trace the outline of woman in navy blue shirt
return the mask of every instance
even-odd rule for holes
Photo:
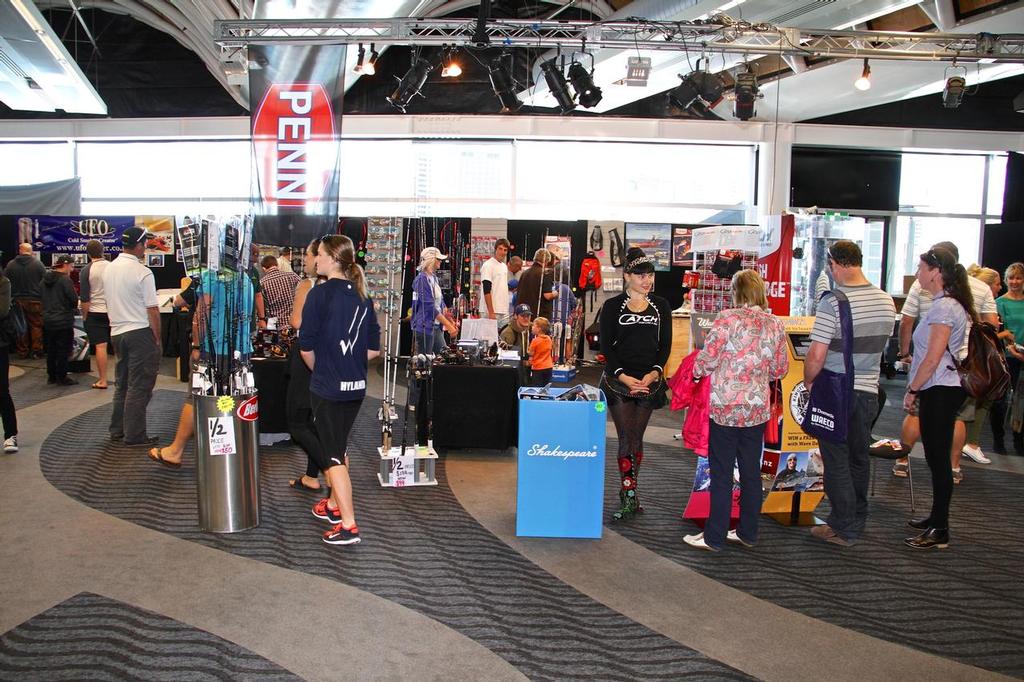
[[[365,394],[368,361],[380,355],[380,331],[372,303],[367,296],[363,270],[356,264],[353,242],[343,234],[323,238],[319,246],[316,261],[316,272],[327,280],[310,290],[303,308],[300,338],[301,356],[312,371],[310,400],[323,460],[320,464],[331,488],[331,496],[323,499],[313,507],[313,515],[333,523],[332,529],[324,534],[324,542],[331,544],[355,544],[361,539],[356,525],[346,450],[349,435]]]

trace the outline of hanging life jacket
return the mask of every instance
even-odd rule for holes
[[[604,247],[603,242],[603,233],[600,225],[595,224],[591,232],[589,240],[590,250],[594,252],[602,251]]]
[[[582,260],[579,281],[579,288],[583,291],[592,291],[600,289],[602,285],[601,269],[600,264],[593,252],[589,252]]]
[[[622,267],[624,264],[624,259],[623,244],[616,228],[611,228],[609,232],[610,238],[610,255],[609,253],[610,264],[614,267]]]

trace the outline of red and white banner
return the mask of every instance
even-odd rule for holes
[[[338,217],[341,123],[344,81],[345,46],[250,46],[250,61],[263,64],[263,68],[250,70],[250,100],[252,144],[254,165],[252,197],[254,219],[254,242],[267,244],[301,246],[318,236],[335,231]]]
[[[760,274],[765,282],[768,301],[773,314],[779,316],[789,316],[791,304],[793,245],[795,230],[795,220],[793,215],[778,216],[774,215],[764,218],[767,222],[763,227],[758,268]]]

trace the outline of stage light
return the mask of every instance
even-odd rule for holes
[[[447,50],[443,53],[442,60],[442,69],[441,74],[442,78],[454,78],[462,75],[462,70],[460,64],[454,59],[455,51],[453,50]]]
[[[723,98],[724,85],[719,75],[700,70],[700,60],[698,60],[698,68],[685,76],[680,73],[681,84],[669,92],[669,99],[675,105],[683,109],[688,109],[699,103],[710,109],[718,105]]]
[[[954,64],[945,70],[946,81],[942,95],[943,106],[946,108],[954,109],[960,106],[966,93],[966,68],[957,65],[954,59]]]
[[[370,49],[370,56],[363,68],[363,73],[367,75],[374,75],[376,71],[375,67],[380,55],[375,49],[375,45],[371,42]]]
[[[755,102],[760,94],[755,73],[749,69],[737,74],[734,87],[735,102],[734,109],[734,115],[737,119],[745,121],[756,115]]]
[[[558,105],[560,113],[567,113],[575,108],[573,97],[569,90],[568,84],[562,72],[557,63],[558,56],[541,64],[541,68],[548,86]]]
[[[358,46],[358,52],[357,61],[353,69],[353,72],[358,73],[363,73],[364,65],[365,49],[361,42]]]
[[[404,113],[411,100],[420,92],[434,66],[419,56],[418,49],[413,56],[413,64],[399,82],[394,92],[386,98],[389,103]]]
[[[628,58],[627,67],[627,74],[625,80],[627,86],[645,87],[647,86],[652,67],[651,59],[647,57],[632,56]]]
[[[490,80],[494,93],[498,98],[502,106],[501,113],[510,113],[518,111],[523,105],[517,96],[514,82],[500,57],[493,60],[488,68]]]
[[[865,91],[869,90],[871,87],[870,75],[871,71],[868,60],[865,57],[864,64],[861,76],[855,81],[854,85],[858,90]]]
[[[568,77],[577,96],[580,105],[586,108],[593,108],[602,100],[602,90],[593,82],[592,71],[587,70],[580,62],[575,61],[569,66],[568,73]]]

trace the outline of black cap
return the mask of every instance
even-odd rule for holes
[[[52,266],[55,267],[60,267],[66,264],[73,263],[74,261],[72,257],[67,255],[61,255],[54,260]]]
[[[125,248],[131,248],[135,246],[145,239],[147,235],[146,229],[139,226],[133,226],[125,230],[122,235],[122,243]]]

